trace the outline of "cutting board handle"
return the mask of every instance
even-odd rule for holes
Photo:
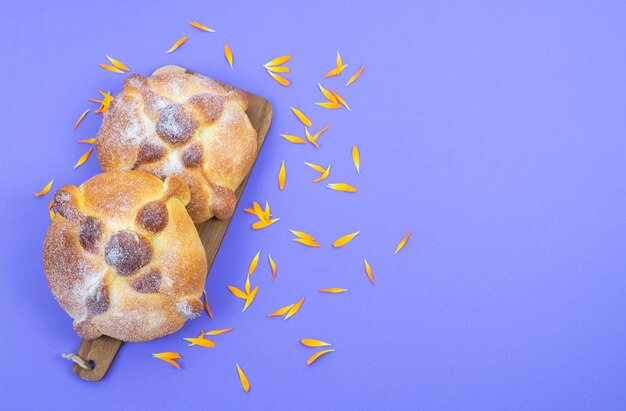
[[[92,340],[83,339],[79,347],[77,355],[78,359],[69,358],[74,361],[73,368],[73,372],[80,377],[86,380],[96,382],[101,380],[105,376],[122,344],[122,341],[108,336],[102,336]],[[81,359],[91,368],[84,368],[84,364],[80,361]],[[67,358],[72,356],[65,356]]]

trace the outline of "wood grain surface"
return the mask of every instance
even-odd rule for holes
[[[88,381],[99,381],[105,376],[122,344],[122,341],[107,336],[103,336],[93,340],[82,340],[78,350],[78,355],[93,365],[92,369],[86,370],[74,363],[73,370],[76,375]],[[258,145],[258,151],[260,151],[271,124],[273,113],[271,104],[265,99],[259,96],[246,92],[249,104],[247,114],[253,127],[257,131]],[[208,221],[196,226],[206,252],[209,271],[217,254],[219,247],[228,227],[230,220],[218,220],[213,218]],[[186,69],[176,66],[165,66],[156,70],[152,75],[175,71],[186,71]],[[237,199],[239,200],[249,177],[248,175],[236,191]],[[228,91],[236,88],[223,83],[217,82]]]

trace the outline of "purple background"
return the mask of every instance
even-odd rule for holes
[[[283,409],[535,408],[554,409],[624,408],[626,371],[626,203],[626,2],[543,1],[406,2],[402,5],[362,2],[317,1],[306,7],[292,2],[151,2],[146,6],[127,2],[3,2],[0,6],[2,177],[0,260],[0,405],[4,408],[107,408],[188,407]],[[69,319],[49,293],[41,265],[41,248],[48,221],[46,206],[52,195],[37,199],[31,194],[55,177],[54,190],[66,183],[78,184],[99,171],[95,156],[74,172],[71,167],[87,148],[74,140],[95,137],[101,118],[90,113],[76,132],[71,127],[99,88],[119,92],[123,77],[98,68],[107,53],[145,76],[162,64],[178,64],[267,97],[274,106],[274,122],[206,285],[215,317],[189,321],[180,333],[148,343],[124,345],[106,379],[96,384],[79,380],[59,354],[76,350],[79,342]],[[350,67],[340,77],[323,82],[345,96],[353,110],[328,111],[312,105],[321,98],[316,84],[332,66],[338,49]],[[312,118],[315,130],[329,123],[331,129],[320,138],[322,149],[286,143],[278,134],[303,134],[302,127],[288,109],[293,104]],[[260,265],[252,280],[260,289],[257,299],[245,314],[240,313],[242,302],[225,290],[228,283],[242,287],[248,263],[258,248],[264,249]],[[310,182],[317,175],[301,163],[333,164],[329,182],[347,181],[359,187],[359,194],[338,193]],[[293,56],[290,88],[279,87],[259,65],[286,52]],[[261,232],[248,228],[254,219],[240,209],[267,198],[280,222]],[[232,333],[216,337],[216,349],[188,348],[181,339],[206,329],[235,327]],[[331,341],[336,351],[307,368],[305,361],[313,351],[297,343],[306,337]],[[302,310],[288,322],[264,315],[305,295]],[[313,250],[292,242],[289,228],[310,232],[325,245]],[[182,353],[184,370],[178,370],[149,356],[168,349]],[[342,250],[330,247],[331,240],[358,229],[363,233]],[[240,363],[251,381],[251,392],[245,395],[239,384],[234,363]],[[280,193],[275,179],[282,159],[287,162],[287,189]],[[349,150],[356,143],[362,151],[362,173],[355,174]],[[377,283],[372,288],[363,272],[363,256],[371,262]],[[228,68],[221,49],[226,41],[233,47],[235,69]],[[393,255],[397,243],[409,229],[415,232],[403,252]],[[342,85],[362,63],[367,67],[359,80],[348,88]],[[277,280],[270,282],[267,251],[278,261]],[[347,287],[346,295],[327,295],[315,291],[322,287]],[[212,35],[188,27],[194,19],[218,30]],[[163,53],[181,36],[191,37],[177,52]]]

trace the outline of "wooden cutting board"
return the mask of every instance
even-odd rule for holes
[[[107,336],[103,336],[93,340],[82,340],[77,355],[94,367],[90,369],[85,369],[74,363],[73,372],[83,379],[91,381],[100,381],[106,374],[123,342]],[[258,150],[260,151],[270,126],[273,114],[272,106],[267,100],[259,96],[246,92],[249,104],[247,114],[253,127],[257,133]],[[198,231],[206,252],[208,267],[210,269],[215,258],[222,240],[227,230],[230,220],[218,220],[213,218],[208,221],[197,226]],[[175,71],[187,71],[183,68],[176,66],[163,66],[155,71],[152,75]],[[239,200],[247,182],[249,174],[236,191],[237,199]],[[228,91],[234,89],[235,87],[219,82],[218,83]]]

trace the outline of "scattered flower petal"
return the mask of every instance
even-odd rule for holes
[[[270,72],[279,73],[283,73],[290,72],[290,68],[285,66],[276,66],[274,67],[266,67],[267,71]]]
[[[303,113],[299,110],[293,107],[291,107],[291,109],[297,117],[305,126],[310,127],[312,126],[312,123],[310,119]]]
[[[316,102],[315,104],[324,108],[329,109],[338,109],[342,108],[342,105],[337,102],[333,101],[329,101],[325,102]]]
[[[316,140],[313,137],[308,130],[309,129],[305,127],[305,133],[307,140],[317,148],[319,148],[320,147]]]
[[[258,221],[252,224],[251,227],[256,230],[256,229],[260,229],[265,228],[280,220],[280,218],[275,218],[277,219],[271,219],[267,221]]]
[[[318,172],[322,173],[326,170],[321,166],[316,164],[304,162],[306,163],[303,163]]]
[[[237,365],[237,369],[240,381],[243,389],[246,393],[249,392],[250,386],[248,379],[244,372],[239,365],[238,363]]]
[[[394,253],[395,254],[397,254],[405,245],[412,233],[412,230],[405,235],[399,243]]]
[[[349,111],[350,109],[348,105],[344,99],[337,93],[333,90],[331,90],[331,92],[336,98],[336,100],[338,100],[340,104],[347,108]]]
[[[317,242],[314,240],[313,240],[305,238],[301,239],[295,239],[292,241],[298,242],[307,246],[312,247],[321,247],[321,245]]]
[[[170,53],[174,51],[180,47],[181,45],[187,41],[188,37],[185,36],[176,41],[172,47],[167,51],[166,50],[166,54]]]
[[[314,134],[312,138],[316,140],[327,130],[331,127],[328,125],[324,127],[316,133]]]
[[[228,285],[227,287],[233,295],[234,295],[238,298],[243,299],[247,299],[247,294],[243,291],[234,286]]]
[[[361,74],[364,68],[364,66],[361,66],[359,70],[350,78],[346,84],[346,86],[347,86],[354,82]]]
[[[272,281],[274,280],[276,276],[277,268],[276,264],[272,258],[271,255],[268,254],[269,263],[271,268],[272,274]]]
[[[194,338],[182,338],[185,340],[191,343],[189,346],[193,346],[195,345],[200,346],[206,348],[211,348],[215,347],[216,344],[212,340],[204,338],[204,336],[200,337]]]
[[[287,314],[284,319],[285,320],[289,319],[291,317],[296,314],[299,310],[303,303],[305,298],[303,297],[290,308]]]
[[[289,229],[290,232],[295,235],[299,238],[303,238],[313,240],[316,238],[304,232],[293,230]]]
[[[206,312],[209,317],[209,318],[213,319],[213,317],[212,313],[208,304],[208,299],[207,294],[205,290],[203,290],[203,305]]]
[[[99,66],[108,71],[120,74],[124,74],[124,71],[123,71],[118,68],[114,66],[108,65],[101,63],[99,63]]]
[[[212,335],[217,335],[229,332],[233,330],[233,328],[226,328],[222,329],[212,330],[203,334],[205,335],[209,335],[214,336]]]
[[[36,197],[43,196],[49,192],[53,184],[54,180],[53,178],[49,183],[44,186],[40,191],[34,193],[34,194]]]
[[[259,287],[260,286],[256,286],[248,296],[246,299],[246,301],[243,309],[242,312],[246,311],[246,310],[254,300],[258,291]]]
[[[191,26],[197,28],[206,32],[215,32],[215,30],[211,29],[210,28],[199,23],[194,21],[190,23]]]
[[[283,160],[279,171],[278,178],[279,188],[281,191],[284,190],[286,181],[286,176],[285,163]]]
[[[90,148],[86,153],[81,156],[75,165],[73,169],[75,169],[77,168],[87,161],[91,154],[93,150],[93,148]]]
[[[290,85],[290,81],[287,79],[271,71],[267,70],[268,74],[276,81],[283,86],[287,87],[288,86]]]
[[[329,293],[341,293],[349,291],[347,290],[349,289],[339,288],[322,288],[324,289],[319,289],[320,292]]]
[[[352,159],[358,174],[360,174],[360,155],[359,150],[357,146],[353,146],[352,149]]]
[[[326,342],[314,339],[302,339],[301,338],[300,343],[308,347],[316,347],[329,346],[332,344]]]
[[[178,369],[180,369],[180,365],[174,360],[178,359],[182,359],[182,358],[179,353],[171,352],[163,352],[161,353],[153,353],[152,356],[156,358],[164,361],[169,363]]]
[[[87,144],[94,144],[96,142],[96,138],[89,138],[91,139],[87,139],[77,140],[78,143]]]
[[[224,53],[227,60],[232,70],[233,66],[233,57],[232,52],[229,45],[225,43],[224,48]]]
[[[246,295],[246,300],[247,298],[247,297],[250,293],[250,277],[248,274],[246,277],[246,280],[244,288]]]
[[[53,209],[54,204],[54,200],[51,200],[48,206],[48,208],[50,220],[53,220],[55,216],[55,213]]]
[[[350,192],[353,193],[358,191],[357,188],[345,183],[334,183],[332,184],[328,184],[327,187],[338,191]]]
[[[368,259],[364,259],[365,268],[367,276],[372,285],[374,285],[374,280],[372,272],[370,265],[367,260]]]
[[[324,171],[320,177],[311,181],[314,183],[316,183],[321,181],[327,178],[329,175],[330,170],[331,166],[329,165]]]
[[[281,134],[280,136],[287,140],[287,141],[298,144],[306,144],[306,141],[300,137],[289,135]]]
[[[283,55],[285,56],[280,56],[275,58],[264,64],[264,67],[268,67],[280,65],[285,63],[291,59],[291,55]]]
[[[329,350],[324,350],[316,353],[311,356],[307,361],[307,365],[311,365],[314,362],[320,357],[325,354],[336,351],[333,349],[327,349]]]
[[[279,309],[272,313],[266,315],[269,317],[281,316],[286,314],[295,304],[291,304],[291,305],[286,306]]]
[[[350,241],[360,233],[360,231],[358,231],[341,237],[336,240],[332,243],[333,247],[338,248],[343,246],[350,242]]]
[[[319,83],[318,82],[318,86],[323,95],[325,96],[327,100],[337,103],[337,99],[335,95],[326,89]]]
[[[249,276],[253,274],[256,269],[261,250],[259,250],[253,258],[249,266],[248,273]]]
[[[106,58],[117,68],[121,70],[128,71],[130,71],[130,69],[125,65],[121,62],[117,60],[110,57],[111,56],[106,55]]]
[[[89,108],[88,110],[84,111],[78,119],[75,124],[74,129],[75,131],[79,125],[83,120],[87,114],[90,110]]]

